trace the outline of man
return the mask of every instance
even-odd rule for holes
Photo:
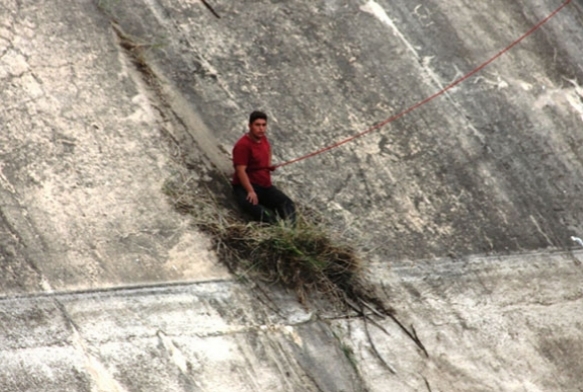
[[[271,223],[276,222],[278,217],[295,221],[295,206],[292,200],[271,183],[271,171],[275,170],[271,163],[271,147],[266,137],[267,123],[267,115],[259,111],[255,111],[250,114],[248,128],[248,132],[238,140],[233,149],[233,161],[235,172],[233,176],[232,183],[236,200],[240,207],[257,221]]]

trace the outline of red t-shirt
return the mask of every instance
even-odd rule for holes
[[[272,186],[271,177],[270,172],[268,168],[270,160],[270,145],[267,138],[263,137],[257,142],[253,140],[246,134],[238,140],[233,149],[233,163],[234,167],[241,165],[247,165],[246,172],[251,183],[257,185],[264,187],[268,187]],[[232,180],[232,184],[237,185],[242,185],[240,180],[235,172]]]

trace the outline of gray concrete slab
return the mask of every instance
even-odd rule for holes
[[[171,128],[157,110],[145,83],[117,43],[108,21],[93,2],[39,2],[11,3],[3,4],[2,23],[1,73],[2,121],[0,134],[2,219],[3,267],[8,270],[5,291],[78,289],[162,281],[216,278],[226,274],[210,250],[210,242],[190,227],[189,220],[174,211],[163,191],[164,182],[173,176],[186,181],[206,178],[205,172],[190,173],[177,158],[178,148],[167,128]]]
[[[281,391],[360,391],[360,380],[346,359],[327,325],[305,317],[300,309],[296,310],[296,321],[284,320],[254,305],[255,299],[247,289],[231,282],[210,281],[205,283],[169,285],[23,296],[1,299],[0,321],[3,327],[1,385],[1,391],[29,390],[72,391],[254,391],[276,390]]]
[[[412,341],[402,340],[406,336],[400,328],[390,320],[382,323],[389,332],[388,336],[375,326],[369,326],[371,335],[385,359],[397,369],[398,375],[393,379],[382,376],[386,373],[375,357],[361,347],[366,347],[362,321],[339,322],[337,327],[350,333],[345,342],[352,346],[367,366],[362,369],[363,379],[369,381],[370,390],[423,390],[426,380],[433,390],[526,391],[576,391],[582,388],[580,355],[583,295],[581,261],[582,253],[543,252],[489,257],[474,256],[458,260],[449,259],[420,261],[396,268],[389,274],[383,264],[372,264],[370,272],[371,279],[386,287],[386,295],[397,303],[402,323],[409,329],[413,327],[429,354],[428,360]]]
[[[438,390],[469,391],[473,390],[576,391],[582,387],[580,359],[583,290],[581,286],[581,253],[519,254],[503,257],[471,257],[463,261],[435,260],[399,268],[389,273],[383,264],[372,264],[369,271],[372,280],[387,287],[386,298],[398,308],[397,317],[409,331],[415,331],[428,353],[428,358],[393,320],[371,317],[367,327],[361,318],[332,314],[316,316],[288,302],[284,312],[276,313],[262,302],[259,293],[229,281],[103,289],[78,292],[40,293],[0,298],[0,320],[3,330],[1,341],[3,365],[0,375],[2,391],[24,390],[119,391],[217,391],[335,391]],[[383,365],[379,356],[393,369],[394,375]]]

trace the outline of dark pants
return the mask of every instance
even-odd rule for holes
[[[255,221],[270,223],[276,222],[278,218],[288,219],[295,223],[295,206],[292,200],[280,190],[273,186],[267,188],[252,184],[258,199],[258,204],[254,205],[247,200],[247,192],[241,185],[233,185],[233,188],[236,200],[242,210],[252,216]]]

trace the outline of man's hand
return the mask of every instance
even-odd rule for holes
[[[246,200],[248,201],[254,205],[257,205],[258,203],[258,199],[257,195],[253,190],[252,192],[248,192]]]

